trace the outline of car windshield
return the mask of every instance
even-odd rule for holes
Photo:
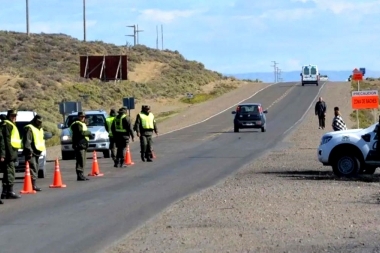
[[[99,114],[89,114],[84,118],[86,118],[86,122],[87,126],[104,126],[105,122],[105,119],[103,115]],[[66,122],[66,126],[69,127],[74,122],[77,117],[76,115],[71,115],[67,117]]]
[[[243,114],[259,114],[259,109],[258,105],[243,105],[241,106],[240,107],[240,113]]]
[[[309,75],[310,74],[309,69],[308,67],[304,67],[304,75]]]

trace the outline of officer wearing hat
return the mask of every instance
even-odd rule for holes
[[[142,108],[142,112],[141,112],[137,115],[135,123],[134,128],[137,133],[137,135],[140,139],[141,156],[141,160],[145,162],[145,158],[148,162],[152,162],[152,136],[154,131],[158,136],[158,132],[156,122],[153,113],[150,112],[150,106],[145,104]]]
[[[15,178],[15,162],[17,161],[18,153],[18,149],[21,149],[22,143],[20,135],[17,126],[15,125],[17,114],[17,110],[8,110],[6,119],[2,123],[2,133],[4,140],[5,148],[4,171],[3,175],[2,188],[1,199],[17,199],[21,197],[21,196],[15,193],[13,189]]]
[[[91,132],[87,130],[87,126],[85,122],[85,112],[78,112],[78,118],[71,124],[70,129],[72,133],[72,146],[75,151],[76,161],[76,165],[77,181],[83,181],[90,180],[84,176],[84,169],[86,165],[86,156],[88,147],[89,137],[91,136]]]
[[[116,158],[116,149],[115,140],[113,136],[113,134],[111,130],[112,123],[114,120],[116,115],[116,111],[115,109],[111,109],[110,112],[110,116],[106,118],[105,127],[105,128],[109,135],[109,142],[110,140],[109,148],[111,152],[111,158],[112,158],[114,162]]]
[[[5,144],[4,139],[2,133],[2,131],[0,131],[0,167],[0,172],[2,172],[4,168],[3,163],[4,165],[5,157]],[[0,116],[1,124],[6,118],[6,116],[2,114]],[[3,202],[0,198],[0,204],[3,204]]]
[[[37,177],[38,173],[39,163],[39,158],[42,152],[46,150],[44,136],[44,131],[42,127],[42,116],[36,115],[30,123],[24,127],[25,129],[24,134],[22,139],[23,141],[23,153],[25,157],[25,161],[29,162],[30,169],[33,189],[36,191],[41,191],[41,188],[37,187],[36,182]]]
[[[134,133],[132,127],[132,125],[130,119],[126,114],[126,110],[124,107],[119,109],[118,114],[115,118],[111,126],[111,130],[113,135],[115,139],[117,150],[116,158],[114,162],[114,167],[118,167],[118,164],[121,168],[122,167],[124,163],[124,157],[127,145],[129,145],[129,141],[130,137],[134,142]]]

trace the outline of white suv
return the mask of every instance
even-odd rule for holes
[[[17,114],[16,123],[15,123],[18,129],[20,136],[20,138],[24,138],[23,137],[24,131],[25,133],[24,127],[29,124],[32,119],[37,115],[37,113],[33,111],[18,111]],[[39,163],[38,178],[44,178],[46,174],[46,150],[41,153],[41,154],[39,158]],[[15,165],[17,174],[18,173],[25,172],[25,158],[23,154],[22,153],[23,149],[19,149],[18,152],[18,159]],[[48,132],[44,132],[44,139],[46,140],[51,138],[52,137],[52,133]],[[0,114],[8,115],[7,114],[7,112],[0,112]]]
[[[318,151],[318,159],[324,166],[331,166],[335,175],[342,176],[354,176],[360,173],[371,174],[375,173],[376,168],[380,166],[380,152],[378,156],[376,150],[378,138],[378,124],[376,123],[365,129],[355,129],[331,132],[327,133],[322,136]]]

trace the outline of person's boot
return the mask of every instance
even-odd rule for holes
[[[153,160],[151,158],[149,153],[145,155],[147,163],[148,162],[153,162]]]
[[[8,190],[8,186],[4,184],[3,183],[2,188],[1,199],[6,199],[6,197]]]
[[[5,203],[1,200],[0,199],[0,204],[4,204]]]
[[[21,196],[17,194],[13,191],[13,185],[10,185],[8,186],[7,199],[17,199],[21,198]]]
[[[118,159],[115,158],[114,161],[114,167],[117,168],[118,166]]]
[[[77,181],[88,181],[89,179],[82,174],[84,173],[77,173]]]
[[[141,152],[140,151],[141,155],[141,159],[144,163],[145,161],[145,157],[143,153]]]
[[[32,182],[33,190],[37,191],[41,191],[41,188],[37,187],[36,182],[36,180],[32,180]]]

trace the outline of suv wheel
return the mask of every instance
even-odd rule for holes
[[[261,132],[266,132],[266,126],[262,126],[264,127],[261,127]]]
[[[340,155],[334,159],[333,166],[332,164],[334,174],[337,176],[344,176],[348,177],[355,176],[360,173],[360,163],[359,159],[354,155],[352,154],[348,154],[346,155]]]
[[[239,132],[239,127],[235,125],[234,126],[234,132]]]
[[[104,151],[103,152],[103,157],[106,158],[110,158],[110,151],[108,150]]]

